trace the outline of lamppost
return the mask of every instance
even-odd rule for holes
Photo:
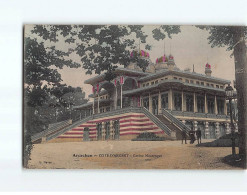
[[[225,93],[227,98],[229,101],[230,114],[231,126],[231,132],[232,148],[232,154],[234,158],[236,156],[235,143],[235,128],[233,123],[232,110],[232,103],[231,105],[232,100],[234,97],[234,91],[232,87],[231,87],[229,83],[228,85],[225,89]]]

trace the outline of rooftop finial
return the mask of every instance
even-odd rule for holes
[[[170,43],[170,56],[171,54],[171,41]]]
[[[165,53],[165,38],[164,40],[164,55]]]

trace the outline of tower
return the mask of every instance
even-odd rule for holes
[[[169,70],[173,70],[175,66],[174,57],[171,55],[169,55],[168,64],[167,62],[168,68]]]
[[[211,65],[207,63],[205,66],[205,73],[207,76],[211,76],[212,70],[211,69]]]

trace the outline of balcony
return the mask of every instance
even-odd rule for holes
[[[197,113],[192,112],[180,111],[169,111],[172,115],[176,116],[191,117],[207,118],[218,119],[225,119],[227,120],[231,118],[227,115],[215,114],[206,113],[208,114],[204,113],[200,113],[196,112]]]

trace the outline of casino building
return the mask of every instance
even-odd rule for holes
[[[73,108],[83,112],[84,114],[79,121],[74,122],[72,121],[63,128],[50,134],[44,134],[42,139],[51,142],[74,141],[118,140],[129,140],[135,138],[140,134],[144,132],[153,132],[158,136],[170,139],[181,139],[181,132],[184,128],[187,132],[193,127],[194,130],[201,129],[203,139],[215,139],[227,133],[230,133],[230,120],[228,114],[227,101],[225,97],[225,88],[231,81],[211,76],[212,69],[208,62],[205,66],[205,74],[201,74],[188,70],[181,70],[176,65],[173,55],[157,57],[156,63],[152,63],[147,52],[143,51],[138,52],[132,51],[131,56],[137,55],[141,58],[148,60],[149,65],[144,73],[134,62],[124,68],[118,68],[115,70],[116,78],[111,82],[104,80],[104,74],[98,75],[85,81],[85,84],[92,86],[92,94],[88,96],[93,100],[88,103]]]

